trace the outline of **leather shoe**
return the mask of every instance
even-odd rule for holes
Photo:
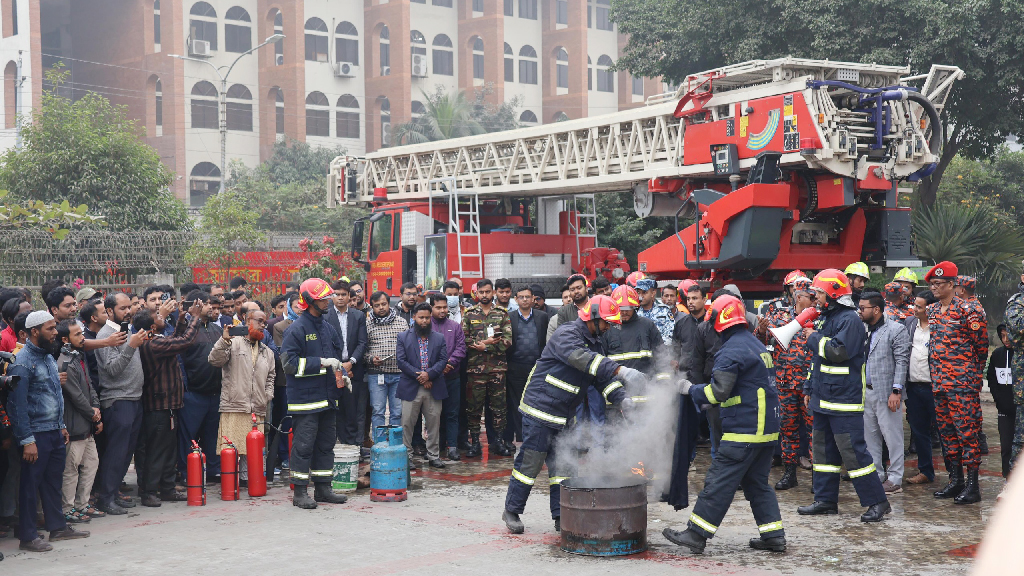
[[[556,517],[553,519],[554,523],[554,528],[555,532],[559,532],[559,534],[561,530],[560,523],[560,517]]]
[[[869,507],[865,513],[861,517],[861,522],[879,522],[883,519],[885,514],[891,513],[891,506],[887,500],[880,503],[875,504]]]
[[[811,505],[799,507],[797,510],[799,515],[823,515],[838,514],[838,504],[834,502],[814,501]]]
[[[692,553],[697,554],[702,554],[706,545],[706,538],[692,530],[688,529],[683,531],[676,531],[666,527],[663,531],[664,537],[675,544],[689,548]]]
[[[500,456],[511,456],[513,452],[512,447],[506,441],[502,440],[498,440],[496,453]]]
[[[446,456],[448,460],[453,461],[461,461],[461,456],[459,453],[458,449],[454,447],[450,447],[447,451],[447,455]]]
[[[70,526],[66,526],[63,530],[50,531],[49,536],[49,540],[50,542],[66,540],[86,538],[90,536],[90,532],[86,531],[76,530]]]
[[[53,547],[39,536],[37,538],[29,542],[21,542],[18,549],[33,552],[44,552],[51,551]]]
[[[178,502],[187,501],[187,495],[183,493],[176,491],[169,492],[165,492],[160,494],[160,500],[167,502]]]
[[[136,505],[133,499],[127,496],[121,495],[116,498],[116,503],[123,508],[134,508]]]
[[[766,538],[759,537],[750,539],[749,546],[754,549],[771,551],[776,552],[786,552],[786,541],[784,536],[776,536],[778,537]]]
[[[160,498],[156,495],[152,494],[144,494],[141,499],[142,506],[149,507],[161,507],[161,502]]]
[[[123,515],[127,514],[127,510],[123,508],[114,502],[108,503],[97,503],[96,506],[99,510],[109,515]]]
[[[935,480],[929,478],[924,474],[919,472],[918,474],[912,477],[907,479],[908,484],[916,484],[914,485],[931,483]]]
[[[440,458],[435,458],[428,460],[428,465],[432,468],[436,468],[441,469],[445,468],[445,464],[441,460]]]
[[[524,525],[518,514],[505,510],[503,510],[502,519],[506,525],[510,533],[515,534],[522,534],[525,529]]]

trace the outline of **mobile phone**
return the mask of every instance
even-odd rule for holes
[[[129,330],[129,323],[127,322],[121,322],[120,325],[120,332],[128,332]]]
[[[381,362],[385,362],[395,358],[395,355],[393,354],[380,359]]]
[[[240,325],[229,328],[229,335],[234,336],[248,336],[249,332],[248,326],[244,325]]]
[[[166,301],[170,299],[171,297],[169,293],[163,293],[161,297],[162,302],[163,301]]]
[[[194,299],[191,301],[184,301],[183,303],[183,307],[187,310],[191,308],[195,303]]]

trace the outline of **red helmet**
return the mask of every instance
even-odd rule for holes
[[[712,305],[711,312],[714,323],[713,326],[716,332],[721,332],[734,325],[747,325],[745,306],[740,298],[730,295],[723,295],[716,298]]]
[[[640,301],[639,297],[634,289],[627,285],[621,285],[614,290],[611,295],[612,300],[617,304],[620,309],[634,309],[640,305]]]
[[[621,324],[621,317],[619,307],[612,298],[604,295],[596,295],[591,298],[585,308],[579,310],[579,318],[584,321],[599,318],[614,324]]]
[[[311,278],[304,281],[300,286],[300,298],[298,306],[301,310],[305,310],[313,301],[322,300],[330,296],[333,292],[328,283],[324,280],[320,278]]]
[[[812,289],[822,291],[828,296],[833,299],[838,299],[843,296],[852,294],[850,282],[846,274],[837,269],[829,268],[821,271],[813,278]]]
[[[805,275],[800,269],[796,269],[786,275],[784,279],[784,285],[788,286],[794,283],[798,278],[805,277]]]
[[[626,280],[626,284],[635,288],[638,280],[646,279],[648,277],[645,273],[637,271],[638,272],[633,272],[627,276]]]

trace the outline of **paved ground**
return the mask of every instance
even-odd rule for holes
[[[985,427],[993,448],[983,465],[983,503],[962,507],[930,496],[936,485],[910,486],[891,498],[894,513],[879,525],[864,525],[851,484],[843,482],[839,517],[799,517],[795,507],[810,502],[810,473],[801,471],[799,488],[779,493],[790,549],[784,556],[751,551],[745,542],[757,532],[741,492],[704,556],[692,557],[660,536],[663,527],[684,525],[689,513],[653,501],[649,506],[649,552],[626,558],[603,559],[575,556],[560,551],[547,509],[546,489],[536,490],[523,517],[528,529],[524,536],[508,536],[500,518],[511,462],[508,458],[458,463],[441,473],[426,472],[415,478],[407,503],[372,503],[366,490],[357,493],[344,505],[303,512],[291,506],[287,487],[272,487],[267,497],[233,502],[219,501],[219,487],[212,487],[208,506],[200,508],[166,504],[159,509],[134,508],[128,516],[95,520],[85,527],[93,532],[89,539],[56,543],[52,552],[41,554],[20,553],[13,537],[0,541],[0,551],[8,557],[0,566],[0,575],[75,574],[259,574],[362,575],[411,574],[478,575],[497,570],[505,574],[572,574],[576,576],[628,573],[632,576],[655,574],[886,574],[915,575],[966,574],[1001,485],[996,415],[992,404],[985,403]],[[704,447],[691,474],[691,505],[701,485],[709,457]],[[782,473],[781,467],[772,471],[773,483]],[[911,460],[907,472],[917,473]]]

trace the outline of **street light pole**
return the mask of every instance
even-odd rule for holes
[[[214,70],[220,80],[219,100],[218,107],[220,142],[220,178],[218,195],[225,192],[226,162],[227,115],[226,102],[227,80],[235,65],[245,56],[254,52],[260,48],[269,44],[279,42],[285,38],[285,34],[275,33],[260,44],[242,53],[228,66],[216,66],[207,60],[181,55],[171,54],[167,56],[183,60],[207,64]],[[221,73],[223,68],[227,68],[227,72]]]

